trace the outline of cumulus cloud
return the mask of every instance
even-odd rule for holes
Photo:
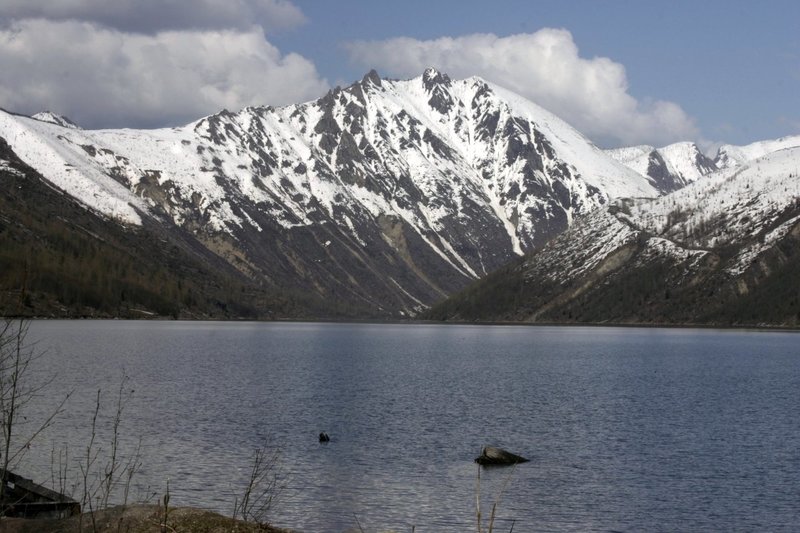
[[[46,19],[56,21],[86,21],[127,32],[152,34],[169,30],[198,30],[247,29],[256,24],[267,30],[295,27],[305,21],[305,17],[299,8],[287,0],[112,0],[4,0],[0,5],[0,19]]]
[[[19,112],[30,113],[48,109],[67,115],[84,127],[150,127],[181,124],[225,108],[236,109],[249,105],[280,105],[317,97],[329,88],[327,82],[320,77],[313,63],[298,54],[283,54],[266,40],[260,26],[244,30],[201,30],[165,31],[152,34],[129,33],[87,22],[26,19],[13,22],[0,32],[0,106]]]
[[[639,101],[630,94],[624,66],[607,58],[582,58],[570,32],[562,29],[545,28],[534,33],[501,37],[491,34],[480,34],[425,40],[400,37],[382,41],[356,42],[346,44],[351,60],[368,68],[376,67],[383,74],[402,77],[418,76],[427,66],[433,66],[457,78],[477,75],[514,91],[530,99],[566,120],[579,130],[603,146],[642,144],[663,145],[680,140],[697,139],[699,135],[693,120],[677,103],[659,100]]]

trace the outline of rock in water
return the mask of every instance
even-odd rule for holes
[[[529,460],[525,458],[507,451],[500,448],[489,446],[485,446],[482,450],[481,455],[475,459],[475,462],[481,465],[512,465],[520,463],[528,462]]]

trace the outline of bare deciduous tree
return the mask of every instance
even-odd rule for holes
[[[270,441],[266,440],[258,449],[254,450],[249,479],[241,495],[241,499],[237,498],[234,503],[233,518],[264,525],[268,524],[268,516],[283,489],[283,478],[280,466],[280,449],[270,446]]]
[[[15,465],[29,448],[34,439],[49,427],[61,412],[70,395],[66,395],[47,416],[37,421],[27,420],[26,407],[53,379],[46,379],[36,384],[29,375],[31,366],[40,354],[36,352],[35,347],[27,342],[30,322],[25,320],[4,319],[0,327],[0,424],[2,431],[2,439],[0,446],[0,517],[4,514],[7,504],[6,499],[7,475],[9,468]]]
[[[123,413],[134,392],[129,386],[130,377],[123,371],[116,397],[114,412],[111,418],[110,439],[105,466],[100,464],[100,458],[104,451],[97,439],[98,429],[98,418],[102,413],[102,390],[97,389],[91,427],[91,436],[80,464],[82,492],[81,499],[82,508],[88,509],[93,529],[96,529],[95,513],[100,510],[107,509],[116,496],[122,491],[123,500],[121,505],[123,514],[128,502],[130,487],[135,476],[141,470],[141,438],[132,455],[127,458],[121,455],[119,448]],[[81,531],[83,518],[82,516],[78,524]]]

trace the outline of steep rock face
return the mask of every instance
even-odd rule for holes
[[[560,119],[515,94],[475,77],[456,81],[430,68],[420,77],[404,81],[383,80],[373,71],[352,86],[334,89],[319,100],[280,108],[247,108],[235,113],[223,111],[180,128],[144,131],[126,130],[86,131],[0,113],[0,132],[19,155],[59,188],[110,219],[136,225],[151,219],[178,226],[252,280],[288,290],[313,292],[317,297],[349,306],[353,314],[380,315],[413,314],[564,230],[578,217],[619,197],[656,197],[662,189],[652,177],[640,175],[606,155]]]
[[[588,215],[539,251],[502,269],[432,309],[427,316],[438,319],[549,322],[585,322],[770,325],[797,326],[800,322],[800,184],[798,177],[800,148],[778,151],[731,169],[722,169],[678,191],[654,200],[622,200]]]

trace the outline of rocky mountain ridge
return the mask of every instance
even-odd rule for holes
[[[800,321],[800,281],[797,276],[800,261],[800,147],[778,150],[734,167],[721,169],[671,194],[653,200],[621,200],[582,219],[543,248],[493,274],[431,310],[428,316],[435,319],[541,322],[607,322],[632,324],[773,325],[796,327]]]
[[[279,108],[253,107],[236,112],[222,111],[182,127],[153,130],[83,130],[65,117],[48,112],[29,118],[0,111],[0,135],[10,151],[58,191],[114,224],[134,232],[144,226],[155,228],[214,256],[233,269],[250,289],[307,296],[307,308],[326,316],[411,316],[526,253],[537,249],[583,217],[622,198],[655,198],[703,180],[719,167],[746,164],[745,156],[791,145],[791,138],[747,147],[724,147],[714,162],[690,142],[661,148],[637,147],[604,152],[556,116],[517,95],[477,77],[455,80],[431,68],[412,80],[383,80],[373,71],[349,87],[334,89],[318,100]]]
[[[13,151],[49,182],[89,208],[122,225],[137,226],[152,220],[169,231],[185,231],[256,284],[311,293],[320,299],[346,303],[357,316],[409,316],[562,232],[573,220],[618,197],[654,197],[664,188],[612,159],[563,121],[527,100],[477,77],[456,81],[430,68],[420,77],[402,81],[382,79],[373,71],[349,87],[334,89],[318,100],[292,106],[247,108],[235,113],[224,111],[179,128],[155,130],[83,130],[51,113],[32,119],[0,112],[0,133]]]

